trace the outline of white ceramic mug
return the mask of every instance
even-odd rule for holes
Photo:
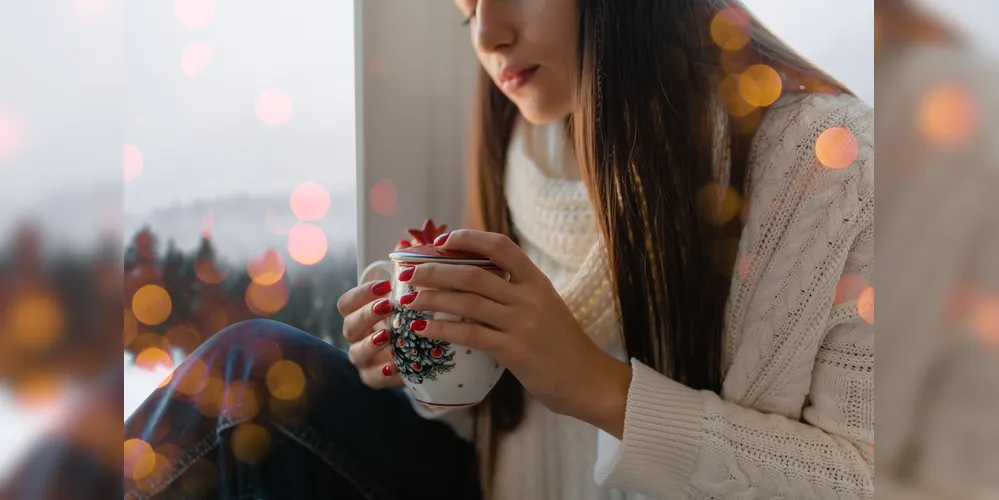
[[[506,274],[486,258],[467,254],[442,251],[430,244],[400,250],[389,255],[390,259],[371,263],[361,274],[360,281],[365,282],[374,279],[374,274],[379,271],[387,274],[392,284],[392,290],[389,299],[394,309],[390,329],[394,363],[413,399],[427,406],[446,408],[472,406],[481,402],[495,385],[505,370],[492,356],[482,350],[423,337],[410,329],[411,321],[433,319],[455,321],[465,320],[449,313],[410,310],[398,300],[404,293],[423,290],[398,280],[399,273],[405,268],[429,262],[477,266],[506,278]]]

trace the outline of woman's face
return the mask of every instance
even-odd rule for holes
[[[517,106],[524,117],[535,125],[565,118],[572,110],[574,99],[573,81],[577,66],[577,15],[576,0],[452,0],[468,20],[472,43],[481,64],[496,84]]]

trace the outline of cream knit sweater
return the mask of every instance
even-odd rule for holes
[[[628,397],[624,435],[620,441],[581,421],[552,413],[529,396],[524,423],[499,445],[494,499],[777,498],[874,498],[874,327],[857,312],[860,291],[873,284],[874,159],[872,110],[851,96],[784,96],[768,114],[755,138],[750,159],[751,193],[748,217],[739,248],[726,315],[723,393],[693,391],[632,359],[633,377]],[[549,277],[586,332],[607,351],[624,361],[607,265],[598,238],[594,214],[560,125],[536,127],[519,122],[509,151],[506,192],[515,230],[523,249]],[[816,158],[816,140],[830,127],[844,127],[856,137],[857,159],[844,169],[825,168]],[[445,416],[462,434],[468,431],[461,412]]]

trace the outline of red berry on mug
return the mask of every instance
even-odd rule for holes
[[[422,370],[422,366],[417,362],[413,362],[411,365],[412,368],[416,371],[420,371]]]
[[[431,350],[431,356],[435,358],[438,358],[442,357],[443,353],[443,349],[439,347],[436,347]]]

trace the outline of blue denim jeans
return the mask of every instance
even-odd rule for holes
[[[288,325],[266,320],[254,320],[236,324],[216,334],[176,368],[169,382],[156,390],[125,424],[125,440],[142,439],[159,455],[151,473],[148,460],[136,480],[125,477],[124,498],[312,499],[408,499],[413,498],[480,499],[474,448],[442,423],[424,419],[415,412],[405,394],[397,390],[373,390],[363,385],[344,352]],[[271,369],[279,359],[299,365],[305,378],[304,389],[291,363],[281,363],[285,370]]]

